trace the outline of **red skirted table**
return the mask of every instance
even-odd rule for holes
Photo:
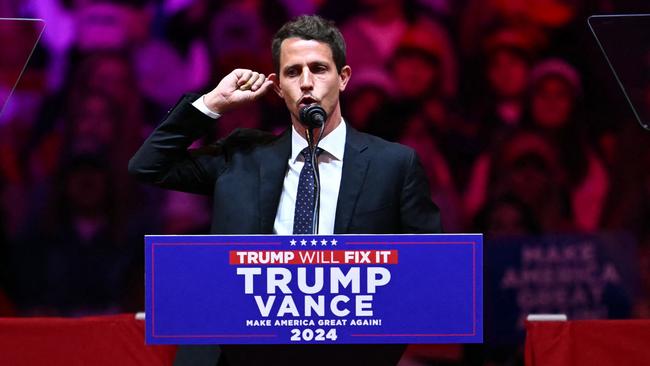
[[[585,320],[583,321],[548,322],[527,322],[526,327],[526,366],[591,366],[612,365],[617,366],[650,365],[650,320]]]
[[[136,320],[133,314],[124,315],[78,318],[0,318],[0,365],[28,366],[37,365],[92,365],[96,366],[131,365],[172,365],[176,351],[176,346],[147,346],[144,342],[144,321]]]

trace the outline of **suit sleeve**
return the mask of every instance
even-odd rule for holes
[[[218,174],[225,168],[225,154],[200,155],[191,153],[188,149],[193,142],[207,133],[208,129],[215,124],[214,120],[202,113],[190,103],[198,97],[194,95],[185,95],[168,114],[162,123],[156,128],[130,160],[128,168],[130,173],[142,181],[164,188],[202,194],[211,194]]]
[[[431,199],[429,184],[425,172],[414,150],[410,150],[410,155],[408,160],[404,183],[401,191],[400,206],[401,225],[403,233],[442,233],[439,208],[435,205]]]

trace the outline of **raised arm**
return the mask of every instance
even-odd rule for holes
[[[188,151],[189,146],[196,140],[205,135],[218,116],[234,108],[240,107],[257,99],[271,88],[273,75],[267,78],[262,74],[249,70],[236,69],[222,79],[218,85],[209,93],[203,96],[189,94],[184,96],[170,111],[164,120],[150,135],[129,162],[129,172],[141,180],[165,188],[203,194],[211,194],[216,179],[226,166],[227,162],[226,152],[219,143],[209,154],[196,154]]]

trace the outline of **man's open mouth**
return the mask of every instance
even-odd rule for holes
[[[312,105],[310,104],[318,103],[318,100],[310,96],[303,96],[299,101],[298,106],[299,108],[303,108],[305,106]]]

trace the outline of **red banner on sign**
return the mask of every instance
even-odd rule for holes
[[[288,264],[300,265],[313,264],[398,264],[398,250],[290,250],[286,251],[270,250],[259,250],[255,251],[245,250],[233,250],[229,252],[229,263],[232,265],[265,265]]]

